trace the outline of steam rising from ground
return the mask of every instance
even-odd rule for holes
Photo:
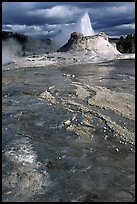
[[[61,33],[60,33],[56,36],[54,40],[55,40],[55,45],[56,43],[57,48],[59,48],[65,44],[66,44],[68,40],[70,37],[71,33],[76,32],[82,33],[85,36],[91,36],[95,34],[95,32],[92,27],[88,12],[85,12],[83,16],[77,20],[75,24],[67,25],[62,25]]]
[[[16,59],[21,52],[22,50],[21,46],[15,39],[11,38],[9,39],[5,40],[7,41],[2,41],[2,65],[3,65],[13,62],[15,59],[16,61]]]

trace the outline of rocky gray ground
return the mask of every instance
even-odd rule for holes
[[[3,85],[2,110],[3,114],[2,123],[3,134],[2,145],[3,149],[2,174],[2,188],[3,202],[7,202],[11,201],[16,202],[37,202],[61,202],[65,201],[72,202],[76,201],[81,202],[134,202],[135,200],[135,129],[134,107],[135,87],[135,67],[134,60],[117,60],[96,64],[92,64],[65,66],[29,67],[14,69],[14,64],[3,71],[2,81]]]

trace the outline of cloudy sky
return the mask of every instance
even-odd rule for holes
[[[60,30],[63,25],[73,25],[81,16],[86,11],[88,12],[92,25],[93,29],[97,32],[104,32],[108,35],[117,37],[118,36],[130,34],[135,32],[135,2],[2,2],[2,30],[16,32],[21,33],[35,37],[47,38],[54,37]]]

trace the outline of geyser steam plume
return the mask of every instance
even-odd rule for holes
[[[75,27],[75,31],[78,32],[82,33],[84,36],[90,36],[95,34],[95,33],[92,27],[88,12],[85,12],[85,13],[81,18],[77,20]]]
[[[60,33],[56,36],[54,40],[55,40],[55,45],[56,43],[57,48],[59,48],[65,44],[66,44],[68,40],[70,37],[71,33],[76,32],[82,33],[85,36],[90,36],[95,34],[95,33],[92,27],[88,12],[85,12],[84,15],[83,15],[77,20],[75,24],[71,25],[62,25],[61,32],[62,33]]]
[[[10,38],[4,41],[2,41],[2,65],[5,65],[14,61],[15,60],[17,60],[18,56],[22,51],[21,45],[14,39],[12,38]]]

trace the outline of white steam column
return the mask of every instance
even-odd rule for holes
[[[85,13],[81,18],[77,20],[75,27],[75,31],[78,32],[82,33],[84,36],[90,36],[95,34],[95,33],[92,27],[88,12],[85,12]]]

